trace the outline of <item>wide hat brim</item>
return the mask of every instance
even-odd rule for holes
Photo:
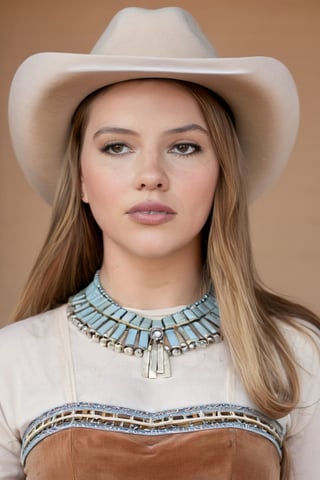
[[[175,79],[198,83],[214,91],[228,103],[234,114],[237,132],[243,153],[247,178],[249,202],[254,200],[272,186],[284,168],[294,144],[299,120],[299,101],[294,81],[288,69],[279,61],[268,57],[219,58],[181,58],[88,54],[54,53],[39,53],[30,57],[20,66],[12,82],[9,100],[9,124],[16,157],[29,182],[45,201],[52,204],[60,171],[65,154],[73,114],[80,102],[90,93],[104,86],[132,79],[146,78]]]

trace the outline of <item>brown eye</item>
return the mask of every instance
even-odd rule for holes
[[[170,151],[174,153],[179,155],[186,156],[191,155],[201,150],[201,148],[198,144],[192,143],[178,143],[173,146]]]
[[[111,155],[122,155],[127,153],[131,151],[131,150],[126,144],[117,142],[118,143],[113,143],[105,145],[102,150],[104,152]]]

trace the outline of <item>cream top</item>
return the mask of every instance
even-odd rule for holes
[[[29,423],[49,409],[71,402],[92,402],[120,406],[152,412],[169,409],[216,403],[229,403],[256,408],[245,392],[232,364],[228,347],[225,341],[206,348],[188,352],[178,357],[171,357],[172,378],[147,379],[141,376],[141,359],[117,353],[89,340],[66,318],[66,305],[54,310],[3,328],[0,332],[0,480],[16,480],[25,478],[20,460],[21,437]],[[318,347],[304,335],[289,327],[283,327],[297,357],[301,386],[301,396],[298,408],[280,421],[286,428],[287,444],[291,452],[294,470],[293,480],[315,480],[319,478],[320,400],[320,342],[315,337]]]

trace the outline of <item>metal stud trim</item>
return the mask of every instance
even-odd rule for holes
[[[22,443],[21,460],[23,464],[31,450],[43,439],[57,432],[70,428],[85,428],[141,435],[158,435],[200,431],[221,428],[234,428],[249,431],[261,435],[272,442],[281,458],[281,450],[285,432],[283,428],[279,422],[270,418],[251,408],[229,404],[213,404],[161,411],[152,413],[128,408],[91,403],[80,402],[63,405],[47,412],[34,420],[27,428],[23,436]]]

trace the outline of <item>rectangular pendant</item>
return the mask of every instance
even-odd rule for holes
[[[162,377],[166,378],[170,378],[171,376],[171,369],[170,360],[168,352],[164,349],[163,345],[162,344],[163,352],[163,372]]]
[[[148,350],[144,350],[143,354],[142,369],[142,376],[145,378],[149,378],[149,368],[151,352],[147,349]]]
[[[164,374],[164,352],[163,345],[158,344],[157,353],[157,373],[162,374]]]
[[[158,346],[157,344],[153,344],[151,347],[151,355],[149,372],[151,372],[157,376],[158,370]]]
[[[156,343],[156,342],[149,345],[148,349],[144,350],[143,358],[143,362],[142,373],[143,377],[153,379],[158,377],[162,377],[167,378],[171,376],[171,372],[169,356],[162,343]]]

